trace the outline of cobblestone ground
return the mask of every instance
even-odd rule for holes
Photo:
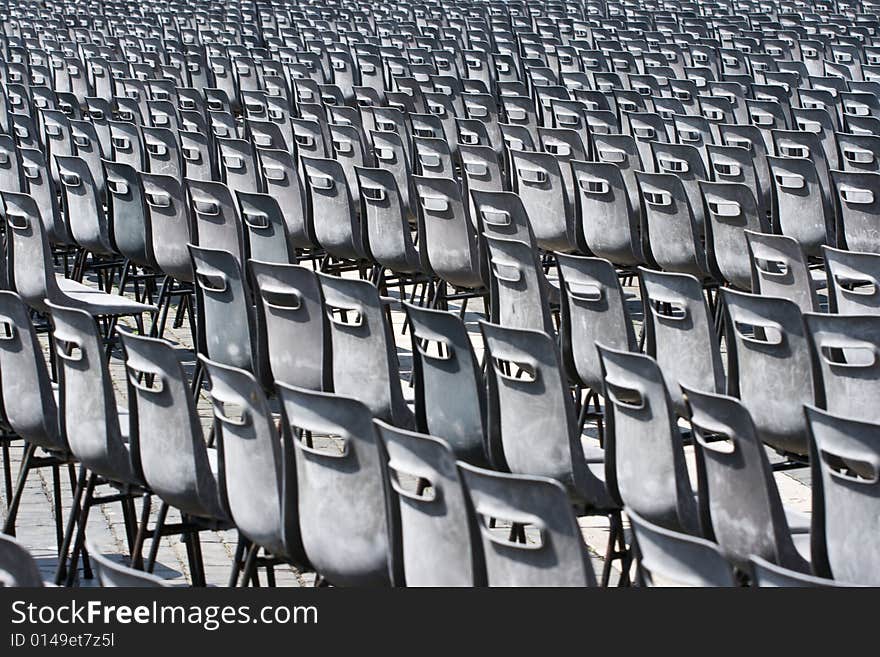
[[[46,580],[52,581],[57,563],[57,555],[51,469],[43,468],[31,473],[23,496],[17,523],[17,537],[34,555]],[[97,549],[114,559],[127,563],[128,551],[121,507],[118,503],[92,508],[86,534]],[[226,586],[237,539],[236,531],[201,532],[201,542],[207,582],[211,586]],[[178,535],[161,539],[155,573],[174,584],[185,585],[190,581],[186,550]],[[809,472],[805,469],[775,473],[783,503],[795,510],[810,514]],[[398,353],[403,391],[408,401],[412,404],[413,393],[410,382],[412,360],[409,335],[403,332],[404,313],[395,306],[391,313]],[[597,575],[601,572],[608,533],[607,519],[603,517],[580,518],[583,535],[591,554]],[[471,300],[466,307],[464,316],[478,357],[483,357],[478,323],[483,317],[483,306],[479,300]],[[291,566],[276,567],[276,585],[281,586],[312,586],[315,580],[314,572],[300,572]],[[121,352],[117,347],[112,354],[110,367],[119,406],[127,405],[124,369]],[[192,348],[192,340],[186,320],[180,328],[172,325],[174,314],[172,310],[164,337],[184,348]],[[199,399],[198,409],[206,436],[210,428],[212,415],[207,392],[203,389]],[[626,285],[633,315],[640,332],[640,304],[637,287]],[[17,475],[23,449],[20,440],[11,446],[13,475]],[[65,517],[70,508],[71,490],[66,486],[62,497]],[[596,440],[596,427],[587,425],[584,440]],[[96,586],[96,581],[83,578],[80,570],[78,586]],[[5,518],[7,501],[4,494],[0,500],[0,520]],[[168,515],[168,523],[180,522],[179,514],[172,510]],[[692,447],[687,447],[688,462],[694,472]],[[151,514],[154,519],[160,503],[154,501]],[[450,302],[450,310],[461,310],[460,304]],[[399,296],[399,291],[389,288],[388,296]],[[141,502],[136,501],[136,510],[140,518]],[[145,555],[150,546],[149,539],[145,546]],[[46,335],[40,334],[45,348]],[[411,287],[404,291],[410,295]]]

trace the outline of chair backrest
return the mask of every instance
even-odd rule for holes
[[[396,580],[399,572],[405,586],[480,586],[485,580],[484,566],[476,528],[471,522],[454,452],[446,441],[429,435],[399,429],[378,420],[374,420],[380,447],[380,462],[387,485],[386,492],[390,508],[388,516],[391,539],[392,570]]]
[[[392,173],[384,169],[376,168],[354,167],[354,171],[359,184],[363,211],[362,220],[365,225],[369,251],[376,262],[392,271],[402,273],[411,273],[419,270],[421,266],[419,254],[414,244],[412,232],[399,188]]]
[[[181,151],[184,162],[184,171],[187,178],[197,180],[218,180],[219,176],[212,135],[208,132],[180,130],[178,134],[181,145]]]
[[[820,307],[806,258],[799,243],[793,238],[783,235],[777,235],[746,230],[745,234],[752,271],[752,290],[755,294],[785,298],[796,304],[803,312],[818,311]]]
[[[639,267],[645,309],[646,351],[657,360],[664,377],[676,411],[681,415],[684,411],[684,402],[679,386],[683,384],[697,389],[720,393],[724,391],[725,379],[718,340],[716,336],[711,313],[700,282],[691,275],[655,271]]]
[[[877,424],[848,419],[808,406],[805,411],[811,439],[810,459],[813,491],[812,527],[811,540],[814,556],[813,570],[818,575],[856,584],[877,586],[879,581],[880,552],[872,538],[880,528],[880,520],[876,511],[880,494],[880,451],[877,446],[880,429]]]
[[[550,311],[548,285],[538,251],[530,243],[497,237],[486,234],[484,238],[487,246],[491,276],[491,288],[492,316],[495,321],[504,326],[542,331],[549,334],[555,334],[555,329]]]
[[[516,188],[526,209],[538,245],[547,250],[567,252],[577,249],[575,224],[557,157],[553,154],[528,151],[510,150]]]
[[[659,266],[665,270],[691,274],[701,279],[709,275],[704,246],[700,238],[701,231],[696,222],[684,185],[677,175],[669,173],[652,174],[636,171],[636,178],[644,206],[645,227],[647,231],[651,254]]]
[[[340,395],[348,396],[363,402],[376,417],[404,427],[412,426],[413,418],[403,398],[396,347],[383,302],[375,285],[367,281],[343,278],[325,274],[318,274],[324,301],[324,311],[329,322],[332,351],[333,390]]]
[[[769,225],[764,214],[758,208],[752,190],[744,184],[733,182],[710,182],[700,181],[700,187],[706,220],[706,238],[708,265],[716,278],[742,290],[751,291],[752,278],[751,265],[748,253],[745,231],[769,232]]]
[[[454,179],[413,176],[419,204],[419,218],[420,248],[433,272],[446,282],[456,286],[473,289],[483,287],[487,279],[486,264],[480,251],[477,226],[473,219],[467,216],[458,183]]]
[[[43,587],[43,579],[34,558],[26,548],[14,538],[0,533],[0,587]]]
[[[807,453],[805,429],[801,408],[804,403],[814,403],[815,397],[811,359],[800,309],[792,302],[781,298],[760,296],[725,289],[721,291],[726,315],[729,357],[729,394],[736,395],[749,411],[762,441],[781,452],[802,455]]]
[[[172,506],[191,516],[213,519],[225,519],[226,515],[222,509],[217,482],[212,472],[201,424],[183,367],[183,355],[164,340],[146,337],[120,329],[121,340],[125,351],[125,367],[131,423],[131,445],[138,445],[138,454],[145,481],[152,491]]]
[[[557,254],[557,264],[559,272],[561,317],[560,328],[561,353],[565,367],[571,376],[593,391],[600,391],[603,386],[603,376],[595,345],[599,342],[610,348],[633,351],[637,349],[637,342],[627,306],[627,300],[614,267],[608,260],[570,255]]]
[[[737,400],[730,397],[701,392],[683,387],[687,399],[693,435],[705,472],[705,497],[708,501],[708,509],[712,532],[723,554],[744,569],[750,556],[757,555],[784,566],[808,572],[808,563],[797,551],[792,540],[782,503],[767,455],[746,407]]]
[[[806,574],[779,566],[759,557],[750,558],[750,575],[753,586],[776,588],[836,588],[841,587],[850,588],[856,585],[843,583],[830,579]]]
[[[835,234],[833,217],[828,214],[822,195],[817,170],[810,160],[802,158],[767,156],[767,160],[772,176],[772,184],[774,192],[773,225],[774,230],[797,240],[807,255],[818,255],[823,244],[834,244]]]
[[[594,157],[595,161],[615,164],[619,169],[623,177],[625,184],[624,188],[630,197],[630,207],[635,208],[641,207],[639,192],[636,180],[636,172],[644,170],[637,144],[631,135],[599,133],[591,125],[593,142],[595,150]],[[615,133],[619,129],[614,127]]]
[[[30,318],[30,309],[16,293],[0,290],[0,395],[5,420],[17,435],[46,450],[65,454],[68,450],[67,442],[60,431],[58,411],[41,346]]]
[[[459,462],[459,469],[475,524],[481,535],[488,585],[495,587],[528,586],[596,586],[595,576],[565,488],[553,478],[495,472]],[[503,525],[492,520],[516,524],[517,528]],[[524,540],[514,540],[524,535]]]
[[[537,248],[529,217],[519,195],[513,192],[505,191],[488,191],[471,189],[470,193],[473,204],[474,212],[473,218],[481,225],[484,235],[489,235],[521,241],[531,245]]]
[[[804,318],[812,354],[817,389],[820,393],[820,405],[832,414],[868,422],[880,422],[880,415],[874,402],[880,390],[880,317],[869,315],[842,315],[807,313]]]
[[[296,262],[296,254],[287,235],[287,226],[279,204],[273,195],[253,192],[236,191],[239,210],[248,244],[248,253],[252,259],[266,262],[291,263]]]
[[[510,472],[554,478],[564,483],[572,493],[590,508],[603,509],[613,506],[603,481],[587,468],[580,437],[576,431],[572,400],[560,366],[554,342],[548,335],[537,331],[508,328],[485,322],[480,322],[487,358],[488,405],[487,424],[489,435],[490,453],[499,445]]]
[[[718,127],[722,141],[725,145],[745,148],[750,152],[757,177],[758,184],[756,198],[760,208],[768,210],[771,206],[771,198],[773,186],[769,167],[766,157],[768,153],[767,146],[762,134],[762,130],[756,126],[747,123],[723,124]]]
[[[156,575],[129,567],[117,562],[102,554],[94,544],[88,538],[86,542],[89,558],[96,568],[98,579],[102,587],[149,588],[171,587],[169,583]]]
[[[177,131],[164,127],[148,127],[144,126],[141,131],[145,149],[147,169],[150,173],[170,176],[178,180],[182,180],[185,174],[181,148],[177,135]]]
[[[130,445],[130,449],[121,430],[115,395],[102,340],[95,319],[87,312],[73,308],[67,308],[47,302],[52,322],[55,353],[59,366],[59,414],[62,433],[66,438],[72,453],[88,469],[111,480],[125,484],[140,484],[140,477],[136,445]]]
[[[90,251],[101,254],[113,254],[115,250],[108,221],[98,194],[98,190],[86,161],[76,156],[64,156],[56,155],[55,160],[58,170],[63,194],[66,220],[72,237],[78,245]]]
[[[628,507],[626,513],[629,518],[637,547],[640,573],[646,585],[669,584],[679,586],[706,587],[735,587],[736,583],[731,565],[720,553],[717,545],[705,539],[670,530],[650,522]]]
[[[644,262],[644,257],[641,242],[639,216],[640,206],[632,206],[623,175],[616,164],[605,162],[589,162],[576,160],[571,162],[577,204],[576,219],[585,242],[590,251],[598,257],[606,259],[618,265],[629,266]]]
[[[187,178],[185,182],[188,194],[190,209],[198,245],[203,248],[223,250],[233,255],[240,269],[244,270],[246,259],[246,243],[243,226],[236,201],[229,187],[220,182]]]
[[[828,283],[829,311],[841,314],[880,314],[880,255],[835,249],[825,246],[823,252]]]
[[[332,393],[316,392],[279,384],[278,391],[283,410],[283,421],[294,433],[298,490],[299,520],[304,548],[315,570],[330,583],[340,586],[384,585],[390,582],[388,529],[380,457],[370,409],[356,400]]]
[[[765,197],[759,181],[752,151],[745,147],[720,144],[711,144],[707,147],[709,159],[709,174],[711,179],[719,183],[738,183],[746,186],[752,194],[759,215],[762,221],[766,220],[768,209],[763,203]]]
[[[667,528],[691,534],[699,534],[698,515],[686,466],[683,443],[663,374],[656,361],[646,355],[604,348],[600,343],[597,347],[604,372],[605,418],[606,486],[627,508],[634,509],[646,518]]]
[[[204,334],[203,353],[213,360],[228,366],[241,368],[254,374],[266,383],[267,368],[265,364],[267,356],[260,340],[253,302],[241,268],[234,255],[224,250],[204,248],[189,244],[195,275],[195,285],[201,313],[201,330]]]
[[[273,380],[309,389],[328,390],[332,387],[330,360],[330,339],[328,323],[325,318],[320,284],[314,271],[298,265],[267,263],[251,260],[249,266],[256,294],[259,298],[256,311],[260,314],[260,325],[266,328],[266,348]]]
[[[49,243],[68,244],[72,241],[67,224],[62,216],[55,184],[51,175],[44,153],[38,149],[26,148],[19,148],[25,182],[25,189],[34,199],[39,207],[41,219],[44,223],[45,230]]]
[[[684,143],[671,143],[653,142],[652,149],[657,165],[657,172],[675,175],[681,182],[688,200],[692,212],[697,233],[701,235],[704,231],[705,220],[699,183],[709,179],[705,161],[706,157],[697,146]]]
[[[876,172],[880,171],[880,135],[852,134],[841,132],[835,133],[837,147],[841,155],[840,163],[844,171],[859,171]]]
[[[275,556],[292,558],[302,564],[306,563],[297,517],[297,485],[290,428],[283,424],[278,431],[266,398],[257,381],[249,372],[201,357],[211,381],[210,397],[212,402],[221,481],[230,515],[238,530],[247,538]]]
[[[192,282],[194,278],[192,265],[186,245],[193,240],[194,228],[191,218],[185,188],[181,180],[167,175],[148,173],[141,173],[140,178],[147,211],[147,225],[151,232],[149,238],[155,263],[161,272],[181,282]]]
[[[265,191],[276,199],[287,227],[288,236],[294,248],[313,248],[317,245],[312,217],[309,213],[306,197],[294,157],[290,152],[280,150],[257,148],[256,155],[260,168]]]
[[[440,437],[449,445],[458,459],[474,463],[486,462],[485,410],[486,404],[483,376],[464,323],[456,313],[425,308],[406,303],[404,307],[411,324],[411,331],[415,393],[416,422],[418,429],[424,433]]]
[[[144,189],[139,172],[128,164],[103,160],[104,176],[106,181],[109,217],[112,228],[113,241],[118,252],[135,264],[152,268],[156,267],[152,244],[152,230],[149,224],[150,216],[147,211]]]
[[[354,260],[362,260],[366,255],[362,234],[363,228],[358,218],[342,165],[338,161],[324,158],[301,157],[311,205],[315,234],[318,242],[330,254],[339,258]]]
[[[834,188],[834,192],[839,209],[840,227],[841,232],[838,236],[839,245],[853,251],[876,253],[880,254],[880,241],[876,233],[876,227],[880,217],[880,173],[856,171],[832,171],[831,176]]]

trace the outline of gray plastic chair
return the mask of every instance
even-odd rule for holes
[[[493,320],[506,327],[538,330],[551,335],[556,334],[551,314],[549,284],[546,279],[538,253],[530,243],[484,234],[489,259],[491,281],[490,290]]]
[[[814,574],[860,585],[877,586],[880,552],[872,538],[878,532],[878,517],[876,513],[878,494],[878,469],[880,465],[880,453],[878,449],[878,425],[840,417],[807,405],[806,417],[810,435],[810,457],[813,492],[813,532]]]
[[[332,256],[342,259],[361,260],[366,257],[364,242],[363,227],[358,219],[342,165],[337,161],[323,158],[301,157],[305,177],[307,181],[316,238],[319,244]]]
[[[381,586],[390,584],[389,539],[380,456],[370,410],[360,402],[337,394],[311,391],[279,384],[278,391],[283,406],[283,422],[293,430],[296,453],[297,495],[299,522],[305,551],[321,580],[337,586]]]
[[[289,562],[308,567],[308,559],[304,550],[298,512],[297,475],[289,426],[283,423],[278,429],[268,406],[268,402],[257,381],[249,372],[215,362],[200,355],[211,380],[210,398],[212,403],[218,452],[219,478],[225,494],[226,507],[240,534],[250,542],[240,584],[253,577],[256,570],[258,553],[261,548],[275,561]],[[239,564],[233,564],[233,575],[237,574]]]
[[[170,176],[178,180],[182,180],[184,176],[184,164],[176,131],[165,127],[149,127],[145,126],[141,128],[145,151],[147,168],[150,173]]]
[[[41,312],[47,312],[47,302],[83,309],[94,316],[122,316],[131,315],[138,319],[142,313],[156,310],[153,306],[140,303],[122,296],[103,292],[95,288],[55,274],[49,245],[38,207],[33,198],[27,195],[8,192],[0,192],[5,208],[7,231],[11,234],[12,274],[10,281],[15,290],[29,306]]]
[[[639,272],[645,312],[646,352],[657,360],[663,375],[676,412],[681,416],[684,412],[684,402],[679,386],[684,385],[698,389],[720,393],[725,391],[725,377],[718,340],[714,329],[711,312],[699,281],[690,275],[654,271],[639,267]]]
[[[287,232],[293,248],[314,248],[317,244],[311,215],[309,213],[304,190],[293,155],[286,151],[261,148],[256,148],[256,156],[260,169],[265,192],[273,196],[281,209],[283,218],[287,225]]]
[[[155,575],[128,567],[109,558],[101,553],[91,542],[87,540],[87,547],[90,558],[95,566],[101,586],[105,588],[112,587],[137,588],[162,588],[172,586],[161,578]]]
[[[43,587],[43,580],[36,563],[33,557],[26,548],[10,536],[0,534],[0,587]]]
[[[485,387],[481,369],[463,321],[454,313],[404,304],[404,308],[412,327],[413,378],[415,390],[416,427],[423,433],[442,437],[448,443],[458,459],[477,464],[485,463],[488,458],[485,428]]]
[[[381,448],[380,463],[387,483],[386,494],[389,505],[388,521],[391,538],[392,571],[395,585],[412,587],[425,586],[479,586],[485,583],[485,570],[476,527],[471,523],[464,491],[452,448],[445,440],[424,434],[398,429],[376,419],[374,423]]]
[[[839,245],[853,251],[880,253],[880,241],[877,237],[877,225],[880,220],[880,173],[832,171],[831,176],[834,194],[838,203],[840,224]]]
[[[658,173],[673,174],[680,180],[684,189],[692,212],[698,236],[705,232],[705,221],[700,186],[700,181],[710,180],[707,170],[707,155],[704,148],[687,143],[671,143],[653,142],[651,146],[657,166]]]
[[[758,233],[746,229],[745,234],[752,271],[752,291],[757,294],[788,299],[795,303],[803,312],[819,311],[820,306],[815,287],[806,258],[798,242],[789,236]]]
[[[132,166],[103,159],[103,175],[106,182],[107,194],[107,207],[115,250],[126,259],[127,263],[120,286],[124,289],[127,276],[129,272],[128,265],[136,265],[153,269],[157,268],[152,246],[152,229],[149,224],[150,216],[147,212],[144,191],[140,175]]]
[[[487,278],[486,263],[480,250],[477,227],[472,219],[467,217],[459,186],[454,179],[413,176],[420,208],[419,217],[420,251],[424,254],[432,272],[452,286],[470,289],[484,288]]]
[[[187,178],[194,180],[219,180],[219,172],[216,160],[213,139],[206,128],[200,131],[179,130],[178,135],[181,146],[181,152],[184,162],[184,171]]]
[[[810,551],[808,526],[790,526],[781,500],[767,455],[746,407],[734,398],[691,390],[682,386],[686,397],[693,434],[705,472],[705,492],[712,532],[723,554],[740,568],[746,571],[750,556],[758,556],[783,566],[804,572],[809,572]]]
[[[877,362],[877,355],[880,350],[880,318],[869,315],[840,315],[805,313],[804,318],[812,354],[817,390],[821,392],[820,406],[832,414],[866,422],[879,422],[880,418],[874,403],[880,384],[880,366]]]
[[[853,171],[876,172],[880,171],[880,135],[854,134],[835,132],[836,145],[840,153],[840,163],[843,171]]]
[[[606,484],[614,496],[628,509],[634,509],[653,522],[669,529],[700,536],[700,522],[685,460],[682,438],[664,377],[656,361],[646,355],[604,348],[600,343],[597,347],[604,373],[605,418]]]
[[[54,155],[63,195],[66,221],[71,235],[77,244],[90,252],[103,255],[113,255],[115,251],[109,223],[99,196],[98,188],[86,161],[79,157]]]
[[[460,462],[458,467],[470,505],[472,521],[480,528],[488,585],[492,587],[555,586],[579,587],[596,585],[595,577],[581,533],[564,488],[557,480],[546,477],[507,474],[486,470]],[[504,520],[513,524],[514,528],[494,526],[492,520]]]
[[[181,282],[191,283],[194,279],[192,265],[186,245],[193,240],[194,228],[189,211],[185,188],[180,180],[167,175],[147,173],[141,173],[140,178],[147,210],[147,224],[151,231],[149,238],[155,263],[159,271]]]
[[[403,397],[400,380],[396,345],[383,302],[375,285],[367,281],[343,278],[319,273],[324,302],[324,312],[329,323],[332,351],[333,390],[340,395],[351,397],[365,404],[376,418],[386,420],[397,426],[408,428],[414,426],[414,418]]]
[[[272,195],[252,192],[237,191],[236,195],[241,219],[247,239],[249,256],[254,259],[267,262],[292,263],[296,262],[296,254],[287,233],[287,226],[278,202]]]
[[[761,440],[781,453],[788,453],[801,457],[807,454],[806,430],[800,409],[803,404],[814,403],[815,399],[811,358],[800,310],[793,302],[775,297],[766,297],[723,289],[722,294],[727,324],[729,393],[738,397],[750,413]]]
[[[880,254],[854,252],[835,249],[825,246],[823,252],[828,284],[829,311],[841,314],[880,314]]]
[[[705,250],[701,239],[702,231],[695,219],[684,185],[677,175],[668,173],[650,174],[638,171],[635,175],[644,206],[644,219],[650,251],[655,261],[664,270],[690,274],[702,279],[710,275]]]
[[[414,136],[414,153],[416,168],[422,175],[430,175],[447,178],[454,177],[455,167],[449,142],[442,138]],[[491,155],[494,157],[494,150]],[[458,145],[459,149],[463,145]]]
[[[569,252],[577,249],[575,222],[557,157],[549,153],[510,150],[515,187],[521,198],[528,215],[537,244],[543,249],[564,252]]]
[[[826,210],[815,165],[809,159],[767,156],[767,161],[771,170],[774,201],[772,220],[774,231],[793,238],[799,242],[807,256],[819,255],[821,246],[825,244],[835,245],[835,229],[833,216]]]
[[[268,357],[273,380],[314,390],[329,390],[332,386],[330,362],[330,343],[329,328],[324,316],[321,288],[315,272],[300,266],[259,262],[251,259],[249,266],[256,294],[259,298],[256,311],[260,314],[260,325],[265,326]]]
[[[629,196],[631,208],[638,208],[642,207],[637,181],[636,172],[643,171],[644,167],[641,161],[637,144],[631,135],[597,133],[595,129],[592,129],[592,136],[595,152],[594,157],[595,161],[614,164],[618,167],[625,183],[624,189]]]
[[[58,194],[44,154],[40,150],[27,148],[19,148],[22,168],[26,191],[36,201],[48,240],[52,244],[71,245],[72,239],[68,227],[61,213]]]
[[[732,182],[712,182],[700,181],[700,188],[706,220],[706,239],[708,264],[715,278],[739,289],[751,292],[752,274],[745,231],[763,233],[769,232],[769,225],[765,215],[758,208],[752,190],[744,184]]]
[[[632,207],[623,176],[617,165],[612,163],[571,161],[577,202],[576,216],[583,239],[590,252],[619,266],[633,266],[644,262],[640,221],[640,206]]]
[[[195,180],[187,178],[185,182],[189,199],[190,211],[199,247],[223,250],[233,254],[240,268],[244,269],[246,258],[246,243],[243,225],[233,193],[224,183],[207,180]]]
[[[638,556],[639,576],[646,586],[666,585],[697,587],[737,587],[732,566],[720,553],[717,545],[705,539],[678,532],[653,524],[627,507],[626,513],[630,520]]]

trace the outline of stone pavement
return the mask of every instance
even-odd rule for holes
[[[22,501],[17,524],[17,537],[34,555],[45,578],[52,580],[57,562],[51,469],[41,469],[31,473]],[[100,551],[127,564],[127,546],[121,509],[118,503],[93,508],[87,526],[87,536]],[[200,535],[208,585],[226,586],[237,539],[236,531],[206,532]],[[172,583],[183,585],[190,579],[185,546],[177,535],[161,539],[155,573]],[[802,513],[810,514],[809,472],[805,469],[775,473],[783,503]],[[412,359],[409,333],[403,334],[404,315],[398,304],[392,308],[392,319],[400,364],[400,373],[405,397],[412,403],[413,392],[410,386]],[[580,518],[584,539],[590,550],[597,576],[601,571],[609,524],[604,517]],[[276,568],[277,586],[308,586],[314,584],[315,574],[284,566]],[[466,309],[465,318],[478,358],[483,356],[478,323],[482,316],[483,305],[472,299]],[[110,366],[119,406],[127,405],[124,364],[118,347],[112,355]],[[192,348],[192,341],[187,322],[180,328],[172,327],[173,311],[169,317],[165,337],[183,347]],[[198,408],[206,437],[212,420],[211,404],[204,389],[199,399]],[[641,310],[637,287],[627,286],[637,333],[640,329]],[[16,441],[12,446],[13,474],[17,474],[22,452],[21,441]],[[70,507],[71,491],[65,486],[63,501],[65,516]],[[6,516],[6,498],[0,499],[0,521]],[[79,577],[79,586],[95,586],[95,581]],[[694,463],[692,447],[686,447],[689,465],[693,469]],[[596,439],[595,427],[588,425],[586,432],[590,439]],[[167,522],[179,522],[179,515],[171,510]],[[160,501],[153,500],[152,517],[156,515]],[[450,302],[450,310],[460,310],[459,302]],[[400,296],[396,289],[389,289],[388,296]],[[137,500],[136,509],[140,518],[141,504]],[[145,546],[145,556],[150,546],[149,539]],[[42,333],[41,338],[45,348],[46,336]]]

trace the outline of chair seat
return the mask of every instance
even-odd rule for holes
[[[604,449],[598,445],[596,440],[585,436],[581,436],[581,442],[584,454],[585,461],[589,464],[604,464]]]
[[[155,306],[134,301],[122,295],[110,294],[98,289],[58,275],[56,277],[60,293],[66,298],[59,299],[50,299],[53,303],[78,308],[97,316],[117,316],[156,311]]]

